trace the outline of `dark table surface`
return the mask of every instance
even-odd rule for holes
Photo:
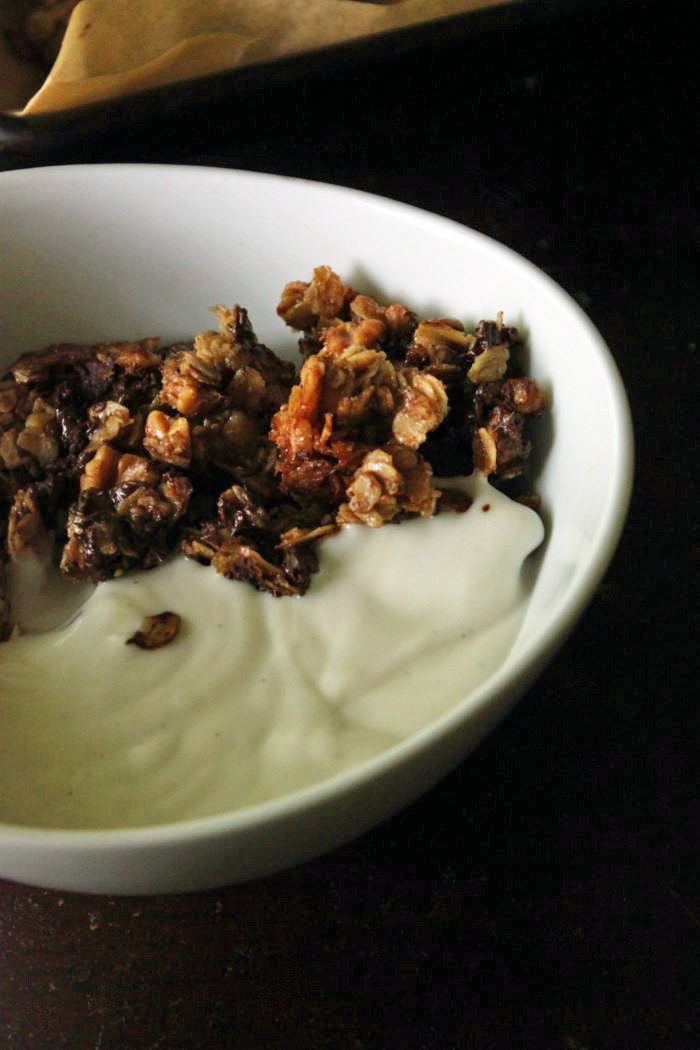
[[[696,579],[697,555],[697,266],[700,236],[693,156],[697,69],[683,3],[580,5],[562,16],[553,4],[456,33],[451,41],[426,38],[426,46],[345,67],[338,79],[317,75],[241,109],[228,98],[149,127],[147,119],[52,154],[4,155],[5,168],[47,162],[118,160],[210,164],[280,172],[364,188],[449,215],[512,246],[548,272],[582,303],[611,346],[629,391],[637,437],[636,489],[622,543],[596,598],[566,646],[502,727],[438,787],[387,824],[328,856],[263,881],[200,894],[140,899],[89,897],[0,884],[0,1046],[10,1048],[214,1048],[511,1048],[695,1050],[700,1046],[700,908]]]

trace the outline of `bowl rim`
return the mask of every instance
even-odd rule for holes
[[[455,220],[398,200],[338,184],[264,172],[213,166],[115,163],[62,165],[18,169],[0,174],[0,185],[79,176],[98,177],[101,171],[108,175],[200,178],[285,184],[375,209],[410,225],[435,229],[453,241],[470,241],[480,254],[496,255],[506,267],[518,269],[567,310],[572,320],[581,328],[603,374],[614,427],[607,503],[601,510],[598,527],[585,556],[585,565],[569,583],[556,612],[549,612],[536,636],[478,687],[429,724],[371,758],[343,772],[275,798],[222,813],[159,824],[110,829],[57,828],[0,823],[0,840],[4,845],[41,846],[116,851],[195,842],[220,837],[289,819],[346,794],[406,763],[450,733],[477,711],[485,712],[498,696],[527,676],[528,670],[541,668],[545,659],[562,645],[591,600],[617,548],[630,504],[634,471],[634,437],[629,402],[618,367],[601,334],[573,297],[530,260],[493,238]]]

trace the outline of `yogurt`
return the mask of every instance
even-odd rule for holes
[[[487,679],[507,657],[523,620],[528,594],[521,567],[543,539],[543,526],[535,512],[506,498],[477,473],[460,483],[474,498],[469,510],[377,529],[349,525],[320,547],[321,569],[302,598],[274,598],[179,556],[158,569],[99,584],[69,625],[40,634],[25,634],[0,647],[0,822],[70,828],[119,828],[149,825],[220,813],[287,794],[362,763],[434,720]],[[168,609],[182,617],[180,633],[170,645],[149,652],[125,643],[144,617]]]

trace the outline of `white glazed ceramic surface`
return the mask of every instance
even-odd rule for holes
[[[54,341],[95,341],[157,334],[170,341],[211,325],[210,304],[237,301],[247,306],[260,340],[293,351],[295,339],[274,314],[278,293],[287,280],[308,275],[316,264],[329,264],[356,287],[411,306],[422,316],[455,316],[471,324],[500,310],[529,337],[531,371],[552,393],[550,448],[540,455],[539,487],[549,536],[534,568],[536,578],[525,622],[512,653],[497,674],[438,721],[360,768],[281,799],[221,816],[159,827],[119,831],[56,831],[0,826],[0,875],[40,886],[95,892],[146,893],[201,889],[267,874],[317,855],[363,832],[425,791],[470,751],[499,722],[550,659],[590,599],[615,549],[628,505],[632,474],[632,439],[628,406],[617,370],[597,331],[570,297],[532,265],[498,243],[452,222],[394,202],[341,188],[252,173],[158,166],[77,166],[0,174],[0,364]]]

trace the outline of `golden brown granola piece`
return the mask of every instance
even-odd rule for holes
[[[475,336],[464,331],[464,326],[457,320],[449,318],[420,321],[415,329],[412,342],[406,352],[405,359],[407,364],[417,367],[442,380],[448,387],[459,382],[463,377],[476,342]]]
[[[387,436],[394,403],[394,391],[397,385],[394,369],[384,353],[360,347],[349,347],[340,354],[321,354],[310,356],[302,368],[299,384],[293,388],[287,403],[273,418],[269,436],[278,449],[277,469],[284,488],[306,490],[325,487],[330,497],[341,496],[346,482],[367,448],[365,429],[379,427],[383,436]]]
[[[488,428],[482,427],[476,431],[473,440],[473,451],[474,467],[487,476],[493,474],[496,470],[498,459],[496,445],[493,436]]]
[[[9,513],[7,528],[7,548],[9,555],[12,559],[18,558],[28,549],[36,548],[44,534],[44,526],[39,508],[36,490],[31,486],[17,491]]]
[[[370,319],[381,322],[383,329],[383,339],[395,345],[408,343],[416,327],[417,319],[414,313],[402,304],[392,304],[384,308],[368,295],[357,295],[349,303],[350,316],[353,321],[358,322]]]
[[[161,411],[156,410],[149,413],[146,421],[143,445],[153,458],[165,463],[183,468],[189,467],[192,457],[192,444],[189,421],[183,416],[170,417]]]
[[[180,350],[171,353],[167,356],[163,366],[163,380],[160,398],[162,403],[174,409],[181,415],[189,417],[205,415],[215,411],[223,405],[224,399],[218,388],[221,378],[219,371],[204,360],[199,358],[193,350]]]
[[[87,417],[91,428],[90,439],[88,447],[95,448],[102,444],[118,441],[129,433],[135,422],[126,406],[116,401],[108,400],[104,402],[97,402],[88,408]]]
[[[327,524],[309,528],[302,528],[295,526],[282,533],[280,537],[280,541],[278,545],[280,549],[287,549],[305,544],[314,543],[335,534],[338,530],[338,524]]]
[[[416,324],[415,314],[399,303],[384,308],[369,296],[355,293],[328,267],[317,267],[310,282],[294,281],[285,286],[277,312],[289,326],[304,333],[299,345],[304,357],[317,352],[323,344],[330,353],[338,353],[352,344],[386,350],[390,357],[402,358]]]
[[[257,341],[246,311],[238,305],[228,309],[219,305],[215,309],[219,323],[219,332],[207,331],[199,333],[195,338],[192,350],[179,350],[167,356],[163,370],[162,403],[175,409],[179,414],[189,417],[208,416],[228,408],[235,408],[269,416],[286,400],[294,377],[294,365],[283,361]]]
[[[477,385],[502,379],[507,369],[510,355],[508,346],[504,344],[489,345],[476,356],[467,373],[468,378],[472,384]]]
[[[323,331],[322,338],[314,352],[322,347],[328,355],[339,355],[352,346],[382,350],[386,337],[386,328],[383,322],[377,319],[366,319],[366,320],[338,322]]]
[[[181,617],[177,614],[169,611],[165,611],[156,615],[144,617],[140,628],[131,636],[127,639],[126,644],[134,644],[143,649],[148,650],[159,648],[172,642],[178,634],[181,624]]]
[[[133,454],[127,453],[120,456],[117,465],[117,485],[138,485],[157,486],[160,480],[160,471],[149,459]]]
[[[299,331],[306,331],[314,328],[321,322],[327,323],[340,316],[353,293],[328,266],[315,267],[311,282],[295,281],[289,282],[283,290],[277,312],[290,327]]]
[[[392,424],[392,431],[395,439],[402,445],[415,449],[424,442],[429,432],[435,430],[446,417],[448,410],[448,399],[446,389],[442,381],[433,375],[416,369],[403,367],[397,371],[398,385],[398,410],[394,416]]]
[[[81,491],[92,489],[103,491],[111,488],[116,482],[120,455],[118,451],[108,444],[103,444],[98,447],[94,455],[85,465],[79,481],[79,486]]]
[[[56,423],[56,413],[53,407],[41,398],[37,397],[33,403],[31,412],[25,419],[24,428],[16,437],[16,448],[28,454],[42,467],[54,462],[59,456],[59,444]]]
[[[383,445],[393,437],[399,443],[415,448],[442,422],[447,410],[447,395],[440,379],[391,361],[385,351],[357,344],[343,345],[355,321],[328,329],[326,346],[306,359],[301,371],[299,384],[293,388],[287,404],[273,417],[270,436],[278,451],[278,471],[284,488],[291,490],[325,486],[329,498],[340,501],[354,471],[371,448]],[[376,323],[370,319],[358,322],[359,327]]]
[[[220,306],[214,307],[221,333],[236,347],[237,354],[234,374],[227,376],[226,396],[233,407],[261,413],[269,418],[287,398],[296,374],[293,364],[280,358],[257,340],[246,310],[237,305],[230,309]]]
[[[153,476],[148,474],[141,457],[121,456],[115,471],[118,480],[119,465],[123,467],[122,481],[105,491],[94,488],[83,489],[78,500],[68,509],[67,540],[63,550],[60,567],[63,574],[73,579],[105,580],[136,568],[149,569],[162,562],[170,555],[178,540],[177,525],[187,510],[192,491],[192,483],[183,475],[167,473],[153,483]]]
[[[414,450],[393,445],[373,450],[366,455],[347,489],[348,502],[341,505],[337,517],[338,524],[364,524],[374,528],[379,527],[393,520],[399,515],[416,515],[427,517],[434,515],[440,492],[432,485],[432,467]]]
[[[276,596],[287,596],[300,593],[285,574],[283,568],[267,560],[253,547],[240,541],[234,537],[209,534],[183,542],[183,550],[185,554],[201,562],[211,564],[216,571],[230,579],[237,579],[252,582],[256,589],[267,591]]]

